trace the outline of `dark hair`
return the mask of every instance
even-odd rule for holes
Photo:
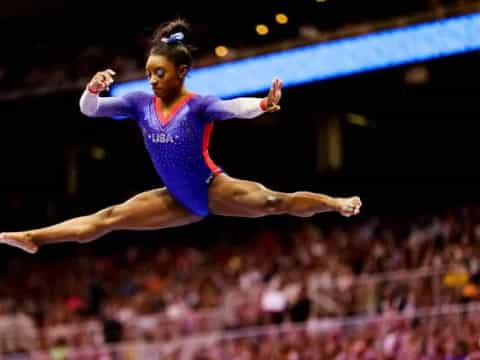
[[[187,21],[180,18],[178,18],[160,25],[155,32],[151,41],[150,55],[161,55],[166,57],[177,66],[184,65],[191,67],[193,58],[191,54],[193,47],[185,42],[189,35],[190,27]],[[176,40],[171,38],[171,34],[182,33],[184,37],[182,40]]]

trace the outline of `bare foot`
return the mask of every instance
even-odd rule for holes
[[[356,197],[346,198],[338,198],[339,204],[339,213],[344,216],[347,217],[351,217],[351,216],[359,214],[362,203],[360,199],[361,198],[354,196]]]
[[[0,244],[2,243],[8,245],[21,249],[31,254],[37,253],[39,247],[35,244],[33,242],[27,233],[21,232],[13,232],[11,233],[0,233]]]

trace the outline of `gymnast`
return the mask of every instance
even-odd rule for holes
[[[99,97],[100,93],[110,88],[116,73],[110,69],[96,73],[88,84],[80,99],[80,111],[88,117],[122,117],[135,120],[143,135],[145,145],[153,164],[165,187],[143,192],[120,204],[111,206],[92,214],[75,218],[47,227],[25,231],[0,233],[0,242],[34,254],[41,245],[65,242],[87,243],[115,230],[150,230],[181,226],[200,221],[210,214],[225,216],[254,218],[263,216],[286,214],[301,217],[309,217],[319,213],[335,211],[346,217],[357,215],[362,204],[358,197],[339,198],[311,192],[285,193],[271,190],[259,183],[234,178],[226,174],[209,156],[209,142],[214,122],[235,118],[251,119],[264,113],[278,111],[282,85],[280,79],[274,79],[267,96],[263,98],[243,97],[227,100],[193,93],[187,90],[184,84],[185,78],[192,65],[191,47],[187,41],[189,26],[183,19],[175,19],[162,25],[155,31],[146,63],[146,74],[154,95],[143,92],[133,92],[120,97]]]

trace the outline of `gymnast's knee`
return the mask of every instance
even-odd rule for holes
[[[288,194],[278,193],[269,193],[265,195],[262,203],[262,207],[266,214],[282,214],[288,212]]]

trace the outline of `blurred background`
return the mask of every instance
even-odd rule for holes
[[[33,257],[3,245],[0,252],[0,350],[2,359],[291,359],[480,359],[480,243],[479,170],[477,158],[480,87],[478,37],[473,33],[462,51],[430,59],[295,84],[284,88],[281,111],[252,120],[233,120],[216,124],[210,147],[210,156],[232,176],[258,181],[277,191],[309,190],[337,196],[360,195],[364,204],[362,215],[351,220],[328,214],[302,219],[284,216],[253,219],[212,217],[188,227],[150,232],[117,232],[87,245],[65,244],[46,247]],[[1,56],[0,61],[0,166],[0,230],[22,230],[48,225],[120,202],[139,192],[163,186],[151,165],[136,124],[128,120],[88,119],[79,112],[78,100],[92,74],[107,67],[116,70],[119,85],[144,78],[144,63],[150,35],[158,24],[180,15],[192,22],[192,40],[197,48],[195,66],[199,70],[271,54],[435,22],[480,14],[479,0],[400,0],[380,1],[314,0],[248,2],[154,3],[139,0],[132,3],[52,0],[41,2],[21,0],[0,3]],[[448,47],[453,37],[469,37],[463,32],[431,38],[437,47]],[[293,74],[302,70],[302,63],[284,70]],[[323,58],[311,58],[312,67],[322,66]],[[252,92],[244,95],[264,97],[265,91]],[[419,45],[412,41],[407,52]],[[253,78],[262,74],[243,74]]]

